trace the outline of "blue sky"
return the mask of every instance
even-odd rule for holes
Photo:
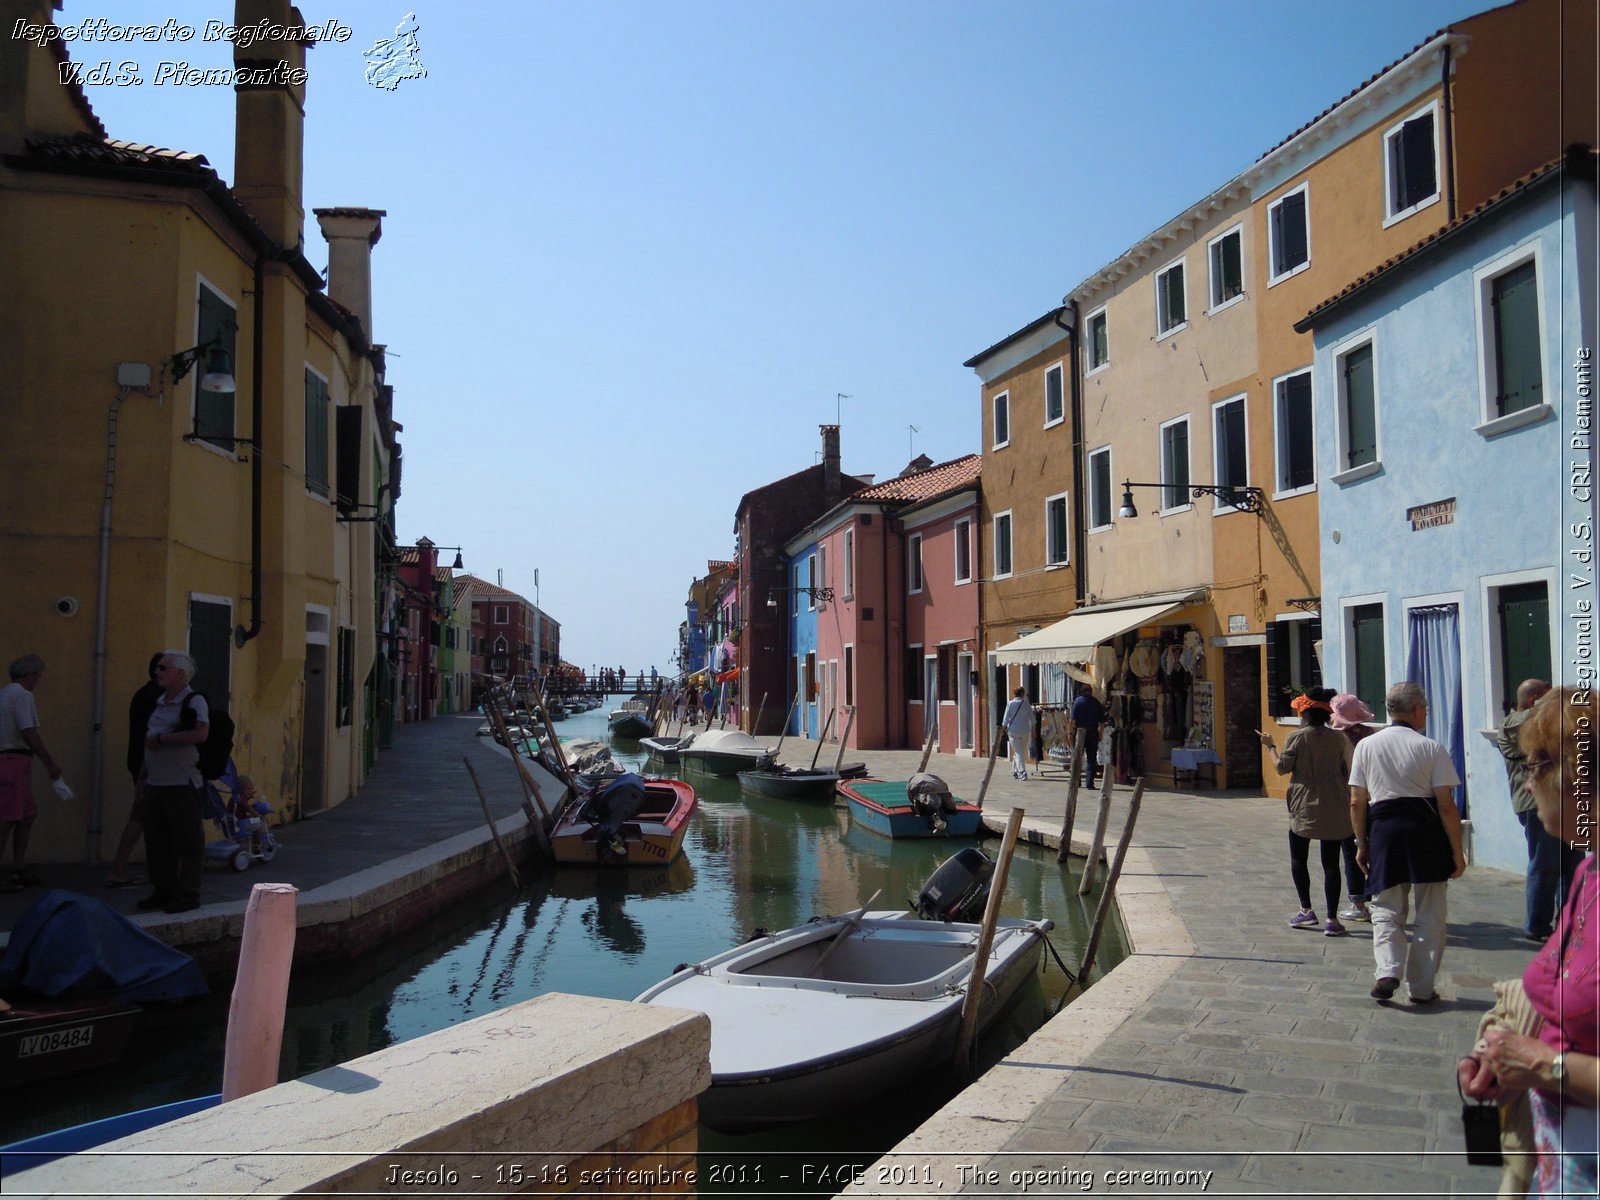
[[[563,655],[573,662],[668,666],[689,581],[731,550],[733,513],[743,492],[813,463],[842,391],[844,469],[883,477],[900,471],[913,451],[941,460],[978,450],[978,382],[962,361],[1048,310],[1069,288],[1442,25],[1492,6],[1479,0],[1342,0],[1337,8],[1301,2],[959,3],[437,3],[304,0],[308,21],[341,20],[354,36],[310,53],[304,206],[367,205],[389,212],[374,260],[374,337],[387,345],[406,457],[399,534],[463,546],[467,568],[532,596],[563,624]],[[229,66],[229,46],[192,43],[71,47],[75,61],[132,58],[145,64],[143,87],[88,89],[111,136],[200,152],[231,182],[234,108],[228,88],[154,86],[155,62]],[[391,33],[411,4],[427,75],[382,92],[364,82],[361,50]],[[231,3],[68,2],[57,23],[232,20]],[[306,255],[324,265],[322,238],[308,218]]]

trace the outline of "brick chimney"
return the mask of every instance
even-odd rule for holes
[[[824,484],[825,494],[831,501],[837,498],[840,490],[840,425],[820,425],[823,449]]]
[[[275,80],[259,86],[239,86],[236,92],[235,195],[270,238],[288,250],[300,249],[303,238],[302,194],[305,86]],[[245,48],[235,44],[234,63],[237,68],[271,68],[284,61],[290,69],[304,69],[306,44],[298,40],[263,39]],[[235,22],[239,27],[259,25],[304,26],[305,20],[288,0],[235,0]]]
[[[328,268],[328,295],[358,317],[369,340],[373,338],[371,287],[371,250],[381,236],[381,219],[387,214],[383,211],[364,208],[343,207],[313,209],[329,249]]]

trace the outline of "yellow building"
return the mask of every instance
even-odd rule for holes
[[[61,45],[0,40],[0,270],[10,301],[0,335],[7,437],[0,441],[0,552],[15,567],[4,600],[5,659],[29,652],[44,656],[49,670],[38,694],[42,731],[79,799],[42,803],[33,849],[40,861],[92,861],[108,854],[124,822],[132,789],[125,765],[127,704],[155,650],[186,648],[200,664],[195,684],[237,724],[234,758],[288,817],[339,804],[361,782],[375,754],[378,699],[387,679],[379,661],[377,577],[396,492],[398,453],[381,348],[371,344],[370,257],[383,213],[350,207],[317,211],[329,248],[329,291],[301,252],[304,82],[242,88],[236,93],[237,181],[226,187],[203,157],[109,138],[80,89],[60,80]],[[238,23],[304,24],[285,0],[240,0]],[[247,56],[304,66],[306,45],[288,41],[254,45]],[[47,22],[51,6],[39,0],[18,13]]]

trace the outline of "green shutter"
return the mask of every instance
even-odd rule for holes
[[[200,439],[215,445],[231,454],[234,450],[235,426],[235,394],[204,391],[200,385],[207,369],[208,358],[203,354],[193,369],[194,434]],[[233,310],[220,295],[200,284],[198,302],[197,345],[204,347],[218,342],[227,355],[237,380],[239,369],[236,348],[236,324]]]
[[[1280,401],[1278,411],[1280,469],[1282,473],[1281,485],[1287,490],[1309,486],[1315,482],[1314,441],[1314,423],[1311,376],[1308,371],[1284,379],[1280,385]]]
[[[1508,711],[1514,703],[1517,687],[1526,679],[1551,680],[1550,629],[1548,590],[1544,582],[1534,582],[1499,588],[1498,616],[1501,639],[1501,675],[1503,706]]]
[[[1497,378],[1496,406],[1498,415],[1505,416],[1534,406],[1543,402],[1536,269],[1532,260],[1493,280],[1492,297]]]
[[[1359,606],[1351,610],[1351,633],[1354,644],[1353,658],[1356,676],[1351,690],[1376,713],[1384,712],[1384,697],[1387,687],[1384,663],[1384,633],[1383,610],[1381,605],[1373,604]]]
[[[1373,356],[1371,343],[1350,352],[1342,359],[1345,396],[1346,469],[1376,462],[1376,427]]]

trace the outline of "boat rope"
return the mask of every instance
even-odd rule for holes
[[[703,963],[695,963],[681,962],[674,968],[673,975],[686,970],[691,970],[698,975],[705,975],[709,973],[710,969]]]
[[[1049,950],[1051,955],[1067,977],[1069,984],[1068,993],[1071,987],[1079,984],[1079,980],[1073,974],[1062,959],[1048,936],[1041,933],[1041,939]],[[1056,1011],[1058,1014],[1063,1005],[1067,992],[1064,992],[1062,1002],[1057,1005]],[[1041,972],[1047,969],[1046,963]]]

